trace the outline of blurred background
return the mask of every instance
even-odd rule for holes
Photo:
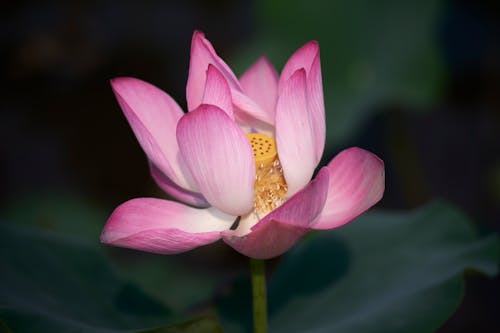
[[[279,71],[291,53],[307,41],[314,39],[320,42],[327,120],[327,145],[322,164],[326,163],[343,148],[357,145],[375,153],[386,162],[386,194],[377,207],[398,210],[416,208],[434,198],[443,198],[460,207],[484,231],[500,231],[500,4],[496,1],[323,1],[319,0],[237,1],[224,0],[170,1],[8,1],[2,4],[0,62],[2,77],[0,131],[0,220],[16,224],[27,224],[83,238],[97,244],[100,231],[110,213],[119,204],[131,198],[147,196],[165,197],[149,176],[146,160],[115,100],[108,81],[115,76],[135,76],[166,90],[185,109],[185,94],[191,38],[194,29],[202,30],[221,56],[239,75],[262,54],[266,54]],[[192,281],[175,281],[186,286],[196,284],[198,289],[169,297],[170,305],[180,307],[203,299],[215,284],[223,289],[225,280],[246,267],[241,257],[229,248],[216,244],[170,259],[192,275]],[[441,327],[440,332],[500,331],[497,312],[500,307],[499,278],[468,277],[465,300],[455,315]],[[124,274],[137,281],[148,280],[152,285],[169,275],[155,275],[154,268],[164,258],[118,249],[106,249],[116,260],[129,268]],[[141,274],[131,268],[143,264]],[[196,276],[200,272],[209,276],[203,279]]]

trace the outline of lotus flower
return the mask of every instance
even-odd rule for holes
[[[310,181],[323,153],[325,142],[325,120],[319,48],[317,41],[309,42],[296,51],[287,62],[280,76],[266,58],[262,57],[238,79],[201,32],[195,32],[192,40],[189,75],[186,89],[188,112],[184,113],[175,101],[166,93],[150,84],[135,78],[116,78],[111,81],[112,88],[123,111],[149,161],[152,177],[167,194],[181,202],[152,198],[138,198],[125,202],[115,209],[106,224],[101,237],[102,243],[162,254],[180,253],[221,239],[240,253],[256,259],[268,259],[284,253],[311,229],[333,229],[350,222],[381,199],[384,189],[384,163],[373,154],[360,148],[351,148],[341,152]]]

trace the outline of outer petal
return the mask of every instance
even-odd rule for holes
[[[253,207],[253,190],[255,175],[255,168],[251,146],[245,134],[222,110],[212,105],[201,105],[199,108],[185,115],[179,122],[177,129],[177,138],[181,153],[200,191],[209,203],[225,213],[233,215],[243,215],[251,211]]]
[[[355,147],[343,151],[336,156],[327,166],[330,176],[328,195],[324,208],[318,219],[312,227],[315,229],[330,229],[338,227],[351,221],[376,203],[382,198],[385,186],[384,163],[375,155],[365,150]]]
[[[140,198],[128,201],[116,208],[108,220],[101,236],[101,242],[106,244],[162,254],[171,254],[183,252],[199,246],[217,241],[220,237],[220,231],[228,229],[236,217],[226,215],[213,209],[196,209],[175,202],[151,198]]]
[[[202,103],[214,105],[225,111],[230,118],[234,120],[233,108],[232,106],[231,91],[229,86],[226,80],[220,71],[214,66],[210,64],[207,70],[207,76],[205,88]]]
[[[316,154],[316,161],[319,162],[323,154],[325,144],[326,136],[325,110],[324,103],[322,80],[320,60],[319,48],[307,76],[308,109],[313,130]]]
[[[216,53],[211,43],[205,38],[204,34],[198,31],[195,31],[192,38],[190,64],[189,73],[186,90],[186,95],[188,107],[190,111],[195,109],[202,103],[205,86],[206,77],[206,73],[209,63],[213,65],[223,74],[231,88],[240,89],[239,83],[236,77],[230,68]]]
[[[327,169],[323,168],[318,174],[316,179],[277,209],[272,212],[262,219],[259,223],[252,227],[252,232],[242,237],[237,236],[239,230],[233,231],[231,230],[223,232],[223,240],[229,245],[239,252],[250,257],[261,259],[268,259],[282,254],[295,244],[310,228],[310,224],[315,220],[322,210],[326,200],[328,189],[329,175]]]
[[[306,70],[306,74],[309,75],[310,70],[315,59],[319,54],[319,44],[315,41],[310,41],[297,50],[288,60],[283,69],[281,74],[279,83],[280,87],[298,70],[302,68]]]
[[[165,192],[170,195],[174,198],[188,204],[201,208],[205,208],[210,206],[203,196],[199,193],[186,190],[178,186],[170,179],[158,168],[154,164],[150,163],[150,170],[152,177],[161,189]]]
[[[278,83],[279,77],[274,67],[264,55],[259,60],[248,69],[240,78],[240,83],[244,93],[251,98],[267,113],[274,119],[275,109],[278,93]]]
[[[316,161],[319,162],[323,153],[326,135],[324,102],[321,71],[319,45],[315,40],[307,43],[295,52],[289,59],[285,65],[280,78],[280,88],[284,86],[287,80],[299,69],[303,68],[306,72],[308,103],[308,109],[313,129],[316,154]]]
[[[155,86],[135,78],[116,78],[111,81],[112,88],[121,107],[141,146],[150,160],[177,185],[187,189],[195,189],[188,173],[180,159],[175,133],[177,123],[184,113],[170,96]]]
[[[284,84],[277,102],[276,119],[276,140],[278,153],[288,187],[288,195],[293,195],[302,188],[310,181],[317,163],[314,142],[313,130],[308,116],[305,77],[305,71],[301,69],[293,74]]]

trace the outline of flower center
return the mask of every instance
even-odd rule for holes
[[[258,133],[248,133],[247,137],[251,144],[254,154],[256,170],[256,178],[254,186],[254,211],[258,218],[261,219],[270,212],[278,207],[285,202],[285,198],[288,188],[284,177],[283,172],[278,156],[274,139],[266,135]]]

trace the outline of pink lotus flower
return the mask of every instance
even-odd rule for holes
[[[266,58],[262,57],[238,79],[201,32],[194,32],[186,94],[189,112],[185,114],[169,95],[152,85],[134,78],[116,78],[110,83],[122,109],[149,161],[153,178],[166,193],[187,204],[152,198],[139,198],[128,201],[117,207],[108,220],[101,237],[102,243],[162,254],[180,253],[221,239],[242,254],[259,259],[267,259],[284,253],[311,229],[332,229],[348,223],[380,200],[384,190],[384,163],[373,154],[360,148],[351,148],[341,152],[310,181],[323,153],[325,141],[325,122],[319,47],[314,41],[304,45],[290,57],[280,76]]]

